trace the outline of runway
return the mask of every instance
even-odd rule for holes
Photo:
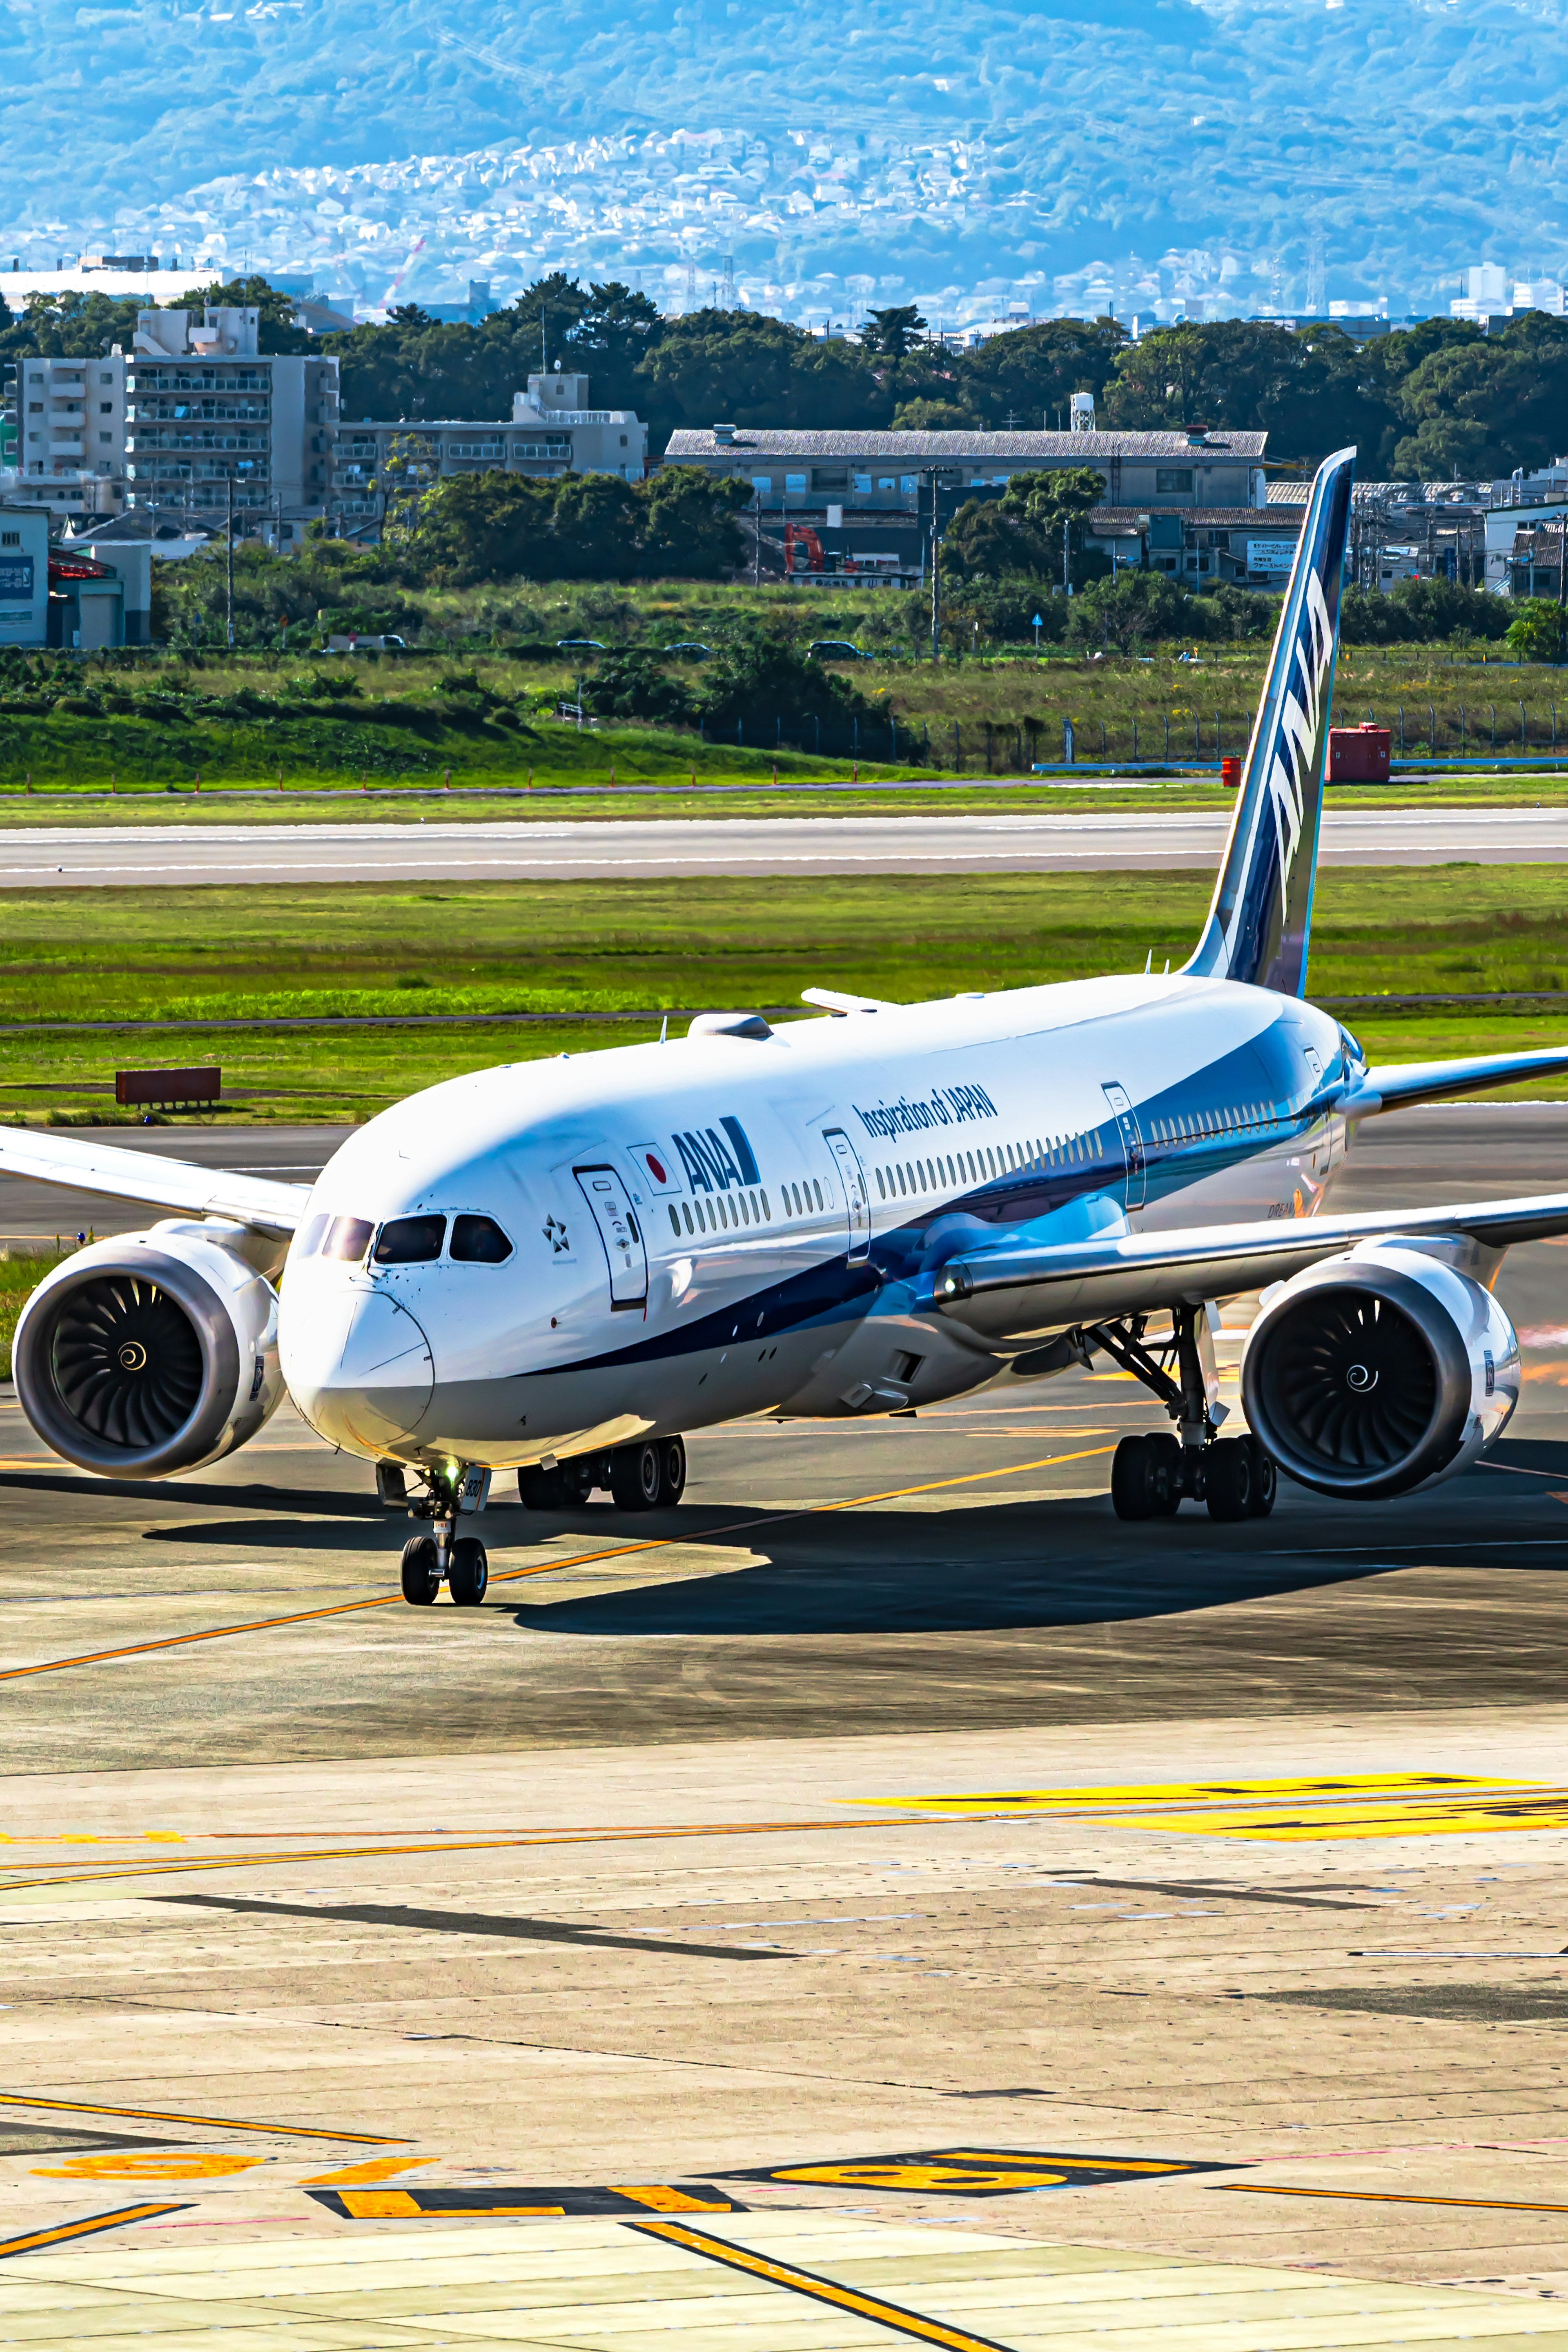
[[[1158,1416],[1131,1381],[1098,1371],[866,1425],[745,1424],[693,1437],[687,1502],[653,1520],[600,1507],[548,1518],[499,1495],[483,1523],[494,1580],[483,1609],[410,1611],[394,1594],[402,1522],[377,1508],[368,1470],[319,1446],[286,1408],[246,1453],[172,1486],[94,1482],[47,1458],[0,1390],[0,1693],[8,1728],[0,1805],[5,2065],[0,2075],[0,2178],[7,2242],[140,2213],[0,2262],[31,2343],[256,2339],[303,2347],[521,2343],[620,2351],[693,2329],[704,2352],[861,2351],[901,2335],[959,2352],[1143,2346],[1163,2328],[1186,2347],[1526,2344],[1568,2333],[1568,2088],[1552,2053],[1568,2014],[1560,1890],[1568,1845],[1568,1250],[1542,1244],[1510,1256],[1498,1291],[1527,1339],[1526,1397],[1498,1457],[1433,1495],[1352,1509],[1288,1488],[1269,1521],[1121,1526],[1106,1500],[1110,1447]],[[1560,1184],[1568,1105],[1417,1112],[1363,1129],[1346,1207]],[[300,1171],[332,1139],[299,1129],[200,1138]],[[1248,1308],[1237,1303],[1221,1355],[1234,1368]]]
[[[723,875],[1059,871],[1214,866],[1224,841],[1229,813],[1225,811],[921,815],[599,821],[259,825],[214,824],[13,831],[0,835],[0,887],[227,885],[418,879],[569,879]],[[1395,866],[1560,861],[1568,856],[1568,808],[1329,808],[1321,855],[1329,863]]]

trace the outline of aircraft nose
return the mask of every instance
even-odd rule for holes
[[[429,1407],[433,1391],[433,1360],[426,1335],[407,1307],[382,1291],[358,1291],[338,1298],[300,1298],[293,1314],[284,1311],[279,1337],[282,1370],[295,1403],[318,1433],[333,1444],[373,1457],[414,1433]]]

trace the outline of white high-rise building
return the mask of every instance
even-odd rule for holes
[[[233,511],[247,524],[309,521],[326,513],[338,424],[339,365],[336,356],[262,354],[258,350],[258,312],[255,308],[207,309],[198,324],[184,310],[142,311],[125,378],[126,503],[131,507],[177,512],[211,526],[226,520],[232,489]]]
[[[110,356],[95,359],[26,356],[17,361],[4,387],[17,492],[32,502],[69,516],[118,513],[123,506],[126,484],[124,457],[126,362],[117,348]]]

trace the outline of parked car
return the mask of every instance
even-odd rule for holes
[[[556,641],[556,650],[578,651],[583,650],[606,650],[607,648],[597,641],[578,637]]]
[[[402,653],[407,650],[405,641],[399,635],[390,634],[366,635],[351,632],[346,634],[329,635],[326,645],[319,650],[327,654]]]
[[[812,642],[808,647],[808,657],[833,661],[851,659],[874,659],[873,656],[851,642],[845,640],[819,640]]]

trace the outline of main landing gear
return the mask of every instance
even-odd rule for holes
[[[377,1484],[382,1501],[405,1504],[410,1517],[429,1522],[428,1530],[413,1535],[405,1545],[401,1563],[402,1597],[411,1605],[431,1606],[445,1581],[454,1605],[477,1608],[484,1600],[489,1581],[488,1554],[478,1538],[456,1535],[460,1495],[467,1494],[476,1474],[430,1469],[424,1472],[425,1491],[409,1496],[402,1465],[378,1465]],[[479,1502],[488,1487],[489,1473],[479,1474]]]
[[[1226,1409],[1217,1404],[1212,1339],[1205,1308],[1184,1306],[1173,1311],[1173,1339],[1156,1354],[1144,1346],[1145,1318],[1092,1327],[1083,1336],[1159,1396],[1180,1433],[1142,1433],[1122,1438],[1112,1461],[1111,1495],[1116,1515],[1126,1521],[1173,1517],[1183,1498],[1206,1502],[1211,1518],[1226,1523],[1268,1516],[1275,1507],[1277,1466],[1254,1435],[1220,1439],[1215,1433]]]
[[[683,1439],[678,1437],[635,1442],[603,1454],[575,1456],[548,1465],[531,1465],[518,1471],[520,1498],[527,1508],[557,1511],[583,1507],[595,1488],[607,1488],[617,1509],[636,1511],[672,1507],[681,1499],[687,1479],[687,1458]]]

